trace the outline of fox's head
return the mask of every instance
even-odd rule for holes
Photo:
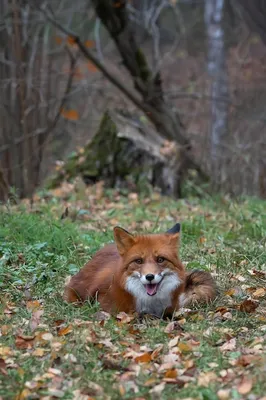
[[[116,244],[122,260],[121,279],[127,291],[131,293],[136,299],[143,302],[151,300],[150,296],[154,296],[154,300],[162,298],[170,300],[171,294],[177,287],[183,283],[184,277],[184,269],[178,257],[178,249],[180,230],[180,224],[176,224],[173,228],[163,234],[133,235],[119,227],[114,227],[114,236]]]

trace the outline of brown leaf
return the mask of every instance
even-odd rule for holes
[[[36,348],[38,349],[35,349],[32,353],[33,356],[38,357],[43,357],[45,353],[45,349],[41,348]]]
[[[263,288],[259,288],[253,293],[253,297],[259,297],[257,298],[261,297],[264,297],[266,293],[266,290]]]
[[[233,338],[223,344],[220,348],[221,351],[230,351],[235,349],[236,347],[236,340],[237,339]]]
[[[100,321],[106,321],[110,319],[111,315],[108,313],[103,311],[99,311],[97,312],[92,316],[95,320]]]
[[[243,312],[250,313],[256,312],[255,311],[258,306],[258,303],[255,302],[251,300],[246,299],[248,300],[244,300],[239,306],[239,310]]]
[[[164,344],[160,344],[160,346],[159,344],[157,348],[156,346],[156,349],[152,352],[151,357],[151,359],[154,360],[157,358],[158,358],[159,355],[162,351],[164,346],[162,345]]]
[[[165,372],[164,378],[168,378],[175,379],[177,376],[177,370],[173,368],[174,369],[170,369]]]
[[[173,321],[169,323],[164,330],[165,333],[170,333],[174,331],[182,331],[183,329],[177,321]]]
[[[252,388],[253,384],[252,379],[249,377],[244,376],[241,381],[241,382],[237,387],[237,389],[239,393],[244,395],[250,392]]]
[[[27,302],[26,306],[28,310],[35,310],[41,307],[41,303],[37,300],[30,300],[32,301],[27,301]]]
[[[130,323],[134,318],[135,317],[124,312],[121,312],[116,315],[116,319],[120,321],[122,323],[127,324],[125,323]]]
[[[207,371],[209,372],[204,372],[200,373],[200,374],[198,378],[198,385],[201,386],[205,387],[209,387],[210,383],[216,380],[217,380],[217,375],[213,372],[211,371]]]
[[[34,336],[27,336],[19,335],[16,337],[15,344],[18,349],[31,349],[33,347],[34,341]]]
[[[71,325],[64,327],[60,329],[59,330],[58,332],[58,336],[64,336],[72,332],[73,328],[72,325]]]
[[[2,358],[0,358],[0,374],[5,375],[7,375],[6,367],[6,363],[4,359]]]
[[[37,311],[33,311],[32,316],[30,322],[30,327],[33,332],[38,326],[40,322],[40,319],[44,312],[43,310],[35,310]]]
[[[145,352],[147,353],[141,354],[143,355],[138,356],[135,358],[135,362],[140,363],[146,363],[151,361],[152,360],[151,353]]]

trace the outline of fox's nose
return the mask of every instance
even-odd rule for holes
[[[154,278],[155,277],[154,274],[147,274],[146,277],[147,280],[151,282]]]

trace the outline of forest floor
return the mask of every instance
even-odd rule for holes
[[[232,200],[218,197],[175,201],[164,198],[155,193],[143,198],[134,193],[120,194],[114,191],[104,191],[101,184],[86,189],[81,185],[64,184],[61,188],[34,196],[33,204],[26,200],[17,205],[0,206],[0,398],[5,399],[120,399],[185,399],[220,400],[233,399],[266,400],[266,389],[266,203],[255,199]],[[195,307],[177,313],[171,322],[147,318],[141,321],[135,316],[120,314],[114,317],[99,310],[98,304],[87,304],[80,308],[65,303],[62,299],[62,291],[66,279],[77,272],[102,244],[112,241],[112,226],[119,225],[133,232],[164,232],[178,222],[182,222],[181,259],[188,269],[199,268],[211,271],[220,286],[220,295],[212,305]]]

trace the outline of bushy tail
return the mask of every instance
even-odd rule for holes
[[[182,306],[186,306],[192,303],[202,302],[207,303],[213,300],[217,295],[217,288],[214,280],[210,273],[205,271],[198,270],[194,270],[187,273],[185,284],[185,290],[183,296],[182,302]]]

